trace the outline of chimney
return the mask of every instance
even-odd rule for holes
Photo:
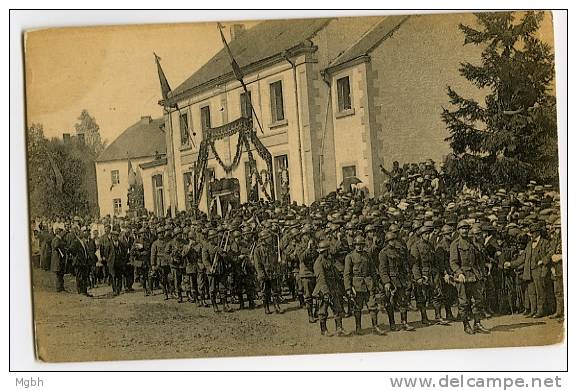
[[[70,143],[71,139],[71,137],[70,133],[64,133],[62,134],[63,142],[66,144]]]
[[[152,120],[151,116],[141,116],[141,121],[139,122],[143,123],[148,124],[152,122]]]
[[[77,142],[82,145],[86,144],[85,143],[85,134],[83,133],[78,133],[77,136]]]
[[[236,39],[245,32],[246,28],[244,24],[233,24],[230,28],[231,41]]]

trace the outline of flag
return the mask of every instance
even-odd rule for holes
[[[154,55],[158,73],[162,96],[166,107],[168,104],[168,95],[171,91],[171,88],[166,77],[160,64],[160,62],[161,58],[153,52]]]
[[[128,183],[130,187],[136,185],[136,174],[131,163],[130,157],[128,160]]]
[[[243,80],[244,76],[240,67],[236,61],[224,36],[223,31],[224,27],[221,23],[217,23],[217,27],[219,30],[222,41],[228,54],[235,78],[240,82],[245,93],[248,98],[248,91],[246,84]],[[248,103],[260,129],[261,133],[265,134],[264,133],[263,129],[257,116],[251,101],[248,99]]]
[[[244,88],[244,82],[243,80],[244,76],[240,67],[234,58],[229,46],[224,36],[223,31],[222,31],[224,27],[222,24],[218,23],[217,22],[217,26],[219,30],[222,41],[227,51],[233,71],[234,74],[236,79],[242,83]]]

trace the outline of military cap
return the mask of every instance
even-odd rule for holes
[[[216,230],[212,229],[210,229],[207,233],[207,238],[210,239],[214,238],[214,237],[218,236],[218,232]]]
[[[434,229],[430,226],[425,226],[420,227],[418,231],[417,230],[417,234],[421,235],[421,234],[429,232],[433,230]]]
[[[422,222],[419,220],[414,220],[412,224],[412,229],[415,230],[420,229],[418,228],[422,227]]]
[[[176,227],[173,232],[174,235],[177,235],[181,233],[182,231],[183,230],[179,227]]]
[[[365,238],[363,236],[359,235],[357,236],[356,236],[354,240],[354,244],[365,244]]]
[[[397,224],[394,223],[389,226],[388,231],[391,232],[395,233],[399,231],[400,229],[398,224]]]
[[[320,252],[328,249],[330,245],[330,243],[326,240],[322,240],[318,245],[317,250]]]
[[[397,237],[396,230],[395,232],[389,231],[390,232],[386,232],[385,237],[385,241],[388,241],[396,239]]]
[[[374,225],[373,224],[369,224],[365,226],[364,232],[367,233],[373,231],[377,230],[376,229]]]
[[[470,226],[469,221],[467,220],[460,220],[457,226],[458,229],[465,228],[469,228]]]
[[[139,234],[144,234],[146,233],[146,229],[144,228],[140,228],[138,231]]]
[[[441,233],[444,234],[450,234],[450,233],[454,232],[454,228],[449,225],[445,224],[441,229]]]
[[[481,225],[477,223],[476,223],[472,225],[470,233],[471,232],[473,234],[477,234],[482,232],[483,231]]]
[[[540,223],[536,222],[530,224],[529,229],[530,232],[537,232],[541,230],[542,229],[542,225]]]
[[[271,233],[267,229],[263,229],[263,230],[259,232],[258,236],[260,237],[258,238],[265,239],[271,237]]]

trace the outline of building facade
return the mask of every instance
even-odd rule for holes
[[[141,169],[141,165],[160,160],[166,155],[166,136],[163,130],[164,124],[164,119],[153,119],[149,116],[143,116],[139,121],[128,128],[101,153],[95,164],[100,216],[124,216],[128,210],[128,191],[131,180],[143,185],[144,191],[144,202],[147,209],[153,211],[155,210],[152,203],[152,179],[143,176],[143,172],[150,173],[151,171]],[[130,166],[134,174],[134,179],[130,178]],[[145,182],[144,179],[150,179],[150,183]]]
[[[224,49],[169,94],[164,115],[167,145],[167,170],[170,205],[176,211],[188,209],[194,196],[191,184],[198,181],[194,174],[201,144],[216,129],[243,117],[252,117],[255,134],[272,155],[272,172],[266,184],[266,162],[256,157],[256,171],[251,165],[249,154],[245,147],[237,158],[238,135],[217,139],[207,157],[206,174],[208,183],[220,178],[238,179],[240,203],[273,194],[275,199],[308,204],[335,190],[346,177],[357,176],[373,195],[378,195],[383,178],[379,166],[389,167],[396,160],[403,164],[431,158],[440,161],[448,152],[447,133],[440,116],[442,106],[448,104],[446,85],[456,86],[464,95],[477,93],[458,73],[459,62],[479,60],[479,49],[465,47],[461,50],[463,37],[458,28],[459,23],[472,24],[475,18],[469,14],[400,16],[265,21],[248,30],[235,29],[229,46],[243,73],[254,114],[247,102],[246,93],[234,76],[228,55]],[[197,195],[199,208],[206,211],[214,207],[214,198],[209,186],[204,186],[202,193]]]

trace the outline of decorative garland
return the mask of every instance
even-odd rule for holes
[[[258,138],[253,130],[252,118],[242,117],[232,122],[216,128],[209,129],[206,133],[206,138],[200,143],[198,155],[194,171],[195,178],[198,178],[198,186],[194,186],[195,192],[195,207],[198,208],[198,204],[205,184],[208,159],[209,147],[212,151],[217,161],[227,174],[229,174],[238,167],[241,159],[244,145],[251,165],[256,168],[256,163],[250,147],[250,142],[253,143],[260,158],[266,162],[267,168],[267,173],[265,181],[262,180],[262,175],[256,175],[258,183],[268,200],[274,200],[274,191],[270,195],[267,190],[267,186],[272,183],[272,156],[268,150]],[[215,147],[215,141],[231,136],[238,133],[238,139],[235,155],[230,165],[226,165],[222,160],[218,154]]]
[[[238,135],[238,140],[236,148],[236,152],[232,162],[230,165],[226,165],[222,160],[220,156],[219,156],[215,147],[215,140],[210,140],[209,144],[215,158],[219,164],[224,170],[226,174],[230,174],[233,170],[237,168],[240,162],[242,154],[242,148],[244,135],[244,131],[240,131]]]

